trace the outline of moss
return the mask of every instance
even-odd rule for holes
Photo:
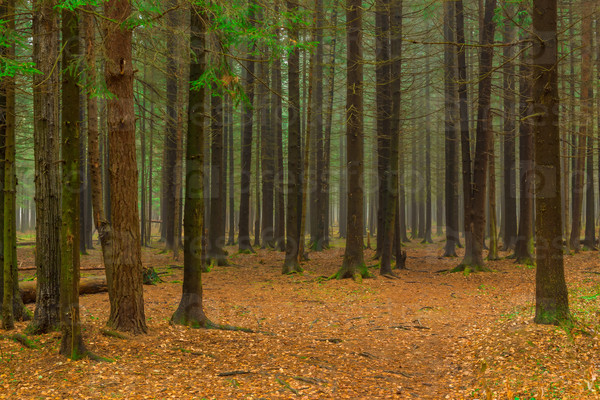
[[[448,271],[450,273],[462,272],[466,275],[470,274],[472,272],[493,272],[493,270],[487,267],[480,265],[475,265],[461,264],[456,267]]]

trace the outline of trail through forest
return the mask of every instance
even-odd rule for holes
[[[230,266],[218,267],[203,275],[205,311],[213,321],[253,329],[255,333],[213,330],[195,330],[168,324],[181,294],[182,265],[157,248],[143,250],[144,263],[155,267],[164,281],[156,286],[145,286],[146,315],[149,335],[120,338],[105,335],[109,306],[107,293],[81,296],[84,340],[92,351],[115,362],[71,361],[59,355],[60,333],[31,338],[38,348],[32,350],[13,340],[0,340],[0,398],[13,399],[236,399],[364,399],[368,398],[433,399],[598,398],[599,346],[597,334],[599,282],[596,252],[586,252],[566,258],[566,271],[575,325],[567,327],[533,325],[535,269],[506,260],[488,262],[495,272],[476,274],[449,274],[438,271],[455,267],[460,259],[442,258],[443,242],[432,245],[408,244],[407,271],[398,271],[399,280],[378,276],[377,267],[370,270],[376,277],[358,284],[350,280],[322,280],[336,271],[344,255],[341,245],[320,253],[311,253],[302,275],[281,276],[284,253],[262,250],[255,254],[234,254],[231,247]],[[82,256],[82,269],[101,264],[100,252],[94,249],[89,256]],[[20,248],[19,258],[25,267],[34,260],[31,248]],[[373,253],[369,249],[364,254],[371,265]],[[98,275],[99,271],[84,271],[84,275]],[[22,332],[26,325],[19,322],[18,329]],[[33,272],[24,271],[25,280]]]

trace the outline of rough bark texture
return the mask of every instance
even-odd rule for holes
[[[112,252],[113,261],[111,281],[109,285],[111,307],[108,325],[114,329],[144,334],[147,330],[144,312],[141,253],[137,187],[138,177],[136,162],[135,133],[135,120],[133,96],[132,39],[132,31],[121,26],[131,14],[131,3],[127,0],[109,0],[105,5],[105,14],[112,22],[106,22],[105,31],[106,60],[105,73],[107,88],[115,97],[107,101],[109,148],[112,162],[110,167],[111,213],[113,235]]]
[[[564,275],[561,217],[560,173],[560,154],[558,75],[557,0],[533,0],[533,35],[534,39],[533,78],[533,105],[536,109],[533,130],[536,152],[535,166],[537,171],[543,174],[546,179],[545,184],[536,191],[536,260],[537,264],[536,275],[536,305],[535,322],[546,324],[558,324],[569,318],[568,293]]]
[[[59,44],[57,39],[58,21],[54,0],[39,1],[34,4],[33,26],[34,62],[41,73],[33,75],[34,89],[34,152],[35,156],[36,246],[35,258],[38,287],[34,317],[29,329],[31,333],[45,333],[58,329],[60,322],[59,308],[60,296],[60,275],[61,261],[60,257],[61,191],[59,156],[60,145],[58,110],[58,70],[53,66],[58,54]]]
[[[289,53],[288,62],[288,98],[288,181],[286,227],[286,253],[282,273],[287,274],[302,271],[299,262],[299,247],[300,235],[299,206],[298,197],[300,193],[302,181],[300,123],[300,108],[299,57],[300,51],[296,48]],[[290,21],[288,34],[291,40],[298,41],[298,28],[296,24]],[[298,4],[294,1],[287,1],[287,12],[291,15],[298,10]]]
[[[342,266],[336,274],[337,279],[352,278],[358,281],[369,275],[363,256],[363,195],[364,143],[363,120],[363,76],[362,43],[362,9],[360,0],[347,0],[346,4],[347,62],[346,110],[347,166],[348,190],[347,200],[348,208],[347,212],[348,234]]]
[[[179,305],[172,317],[173,323],[194,327],[205,327],[210,323],[204,314],[202,299],[202,241],[204,225],[204,159],[204,125],[203,106],[205,97],[204,88],[189,92],[189,108],[186,159],[186,175],[184,217],[184,273],[182,295]],[[200,78],[206,67],[205,44],[205,17],[199,9],[192,8],[191,15],[191,50],[195,56],[191,58],[189,81],[194,82]]]

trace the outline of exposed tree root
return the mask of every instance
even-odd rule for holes
[[[448,271],[448,273],[465,272],[463,273],[480,272],[493,272],[493,270],[487,267],[478,265],[473,265],[461,264],[456,267]]]

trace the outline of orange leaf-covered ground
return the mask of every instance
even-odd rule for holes
[[[169,325],[169,319],[179,302],[182,276],[181,261],[174,261],[158,247],[144,250],[144,262],[160,271],[164,283],[144,287],[149,334],[121,340],[101,334],[109,314],[107,293],[81,296],[85,342],[93,353],[116,360],[112,363],[84,360],[73,362],[58,355],[59,333],[34,338],[40,349],[27,349],[12,340],[0,340],[0,398],[11,399],[368,399],[381,398],[418,399],[570,399],[599,398],[600,348],[597,335],[600,270],[596,251],[566,257],[566,270],[576,322],[570,327],[538,326],[532,323],[534,298],[534,269],[505,260],[488,263],[495,272],[476,274],[445,274],[438,271],[456,266],[460,260],[441,258],[442,244],[408,244],[407,271],[398,271],[399,280],[380,277],[376,268],[371,269],[376,278],[358,284],[352,281],[322,281],[319,277],[332,275],[340,265],[343,253],[342,242],[322,253],[311,253],[303,275],[281,276],[283,253],[261,250],[252,255],[235,254],[232,247],[229,267],[217,267],[203,276],[206,313],[213,321],[253,329],[258,333],[190,329]],[[101,264],[99,251],[82,257],[83,268]],[[19,248],[24,267],[32,263],[31,249]],[[374,264],[371,250],[366,251],[367,264]],[[87,271],[83,274],[96,275],[102,271]],[[26,325],[20,322],[17,327],[22,332]]]

